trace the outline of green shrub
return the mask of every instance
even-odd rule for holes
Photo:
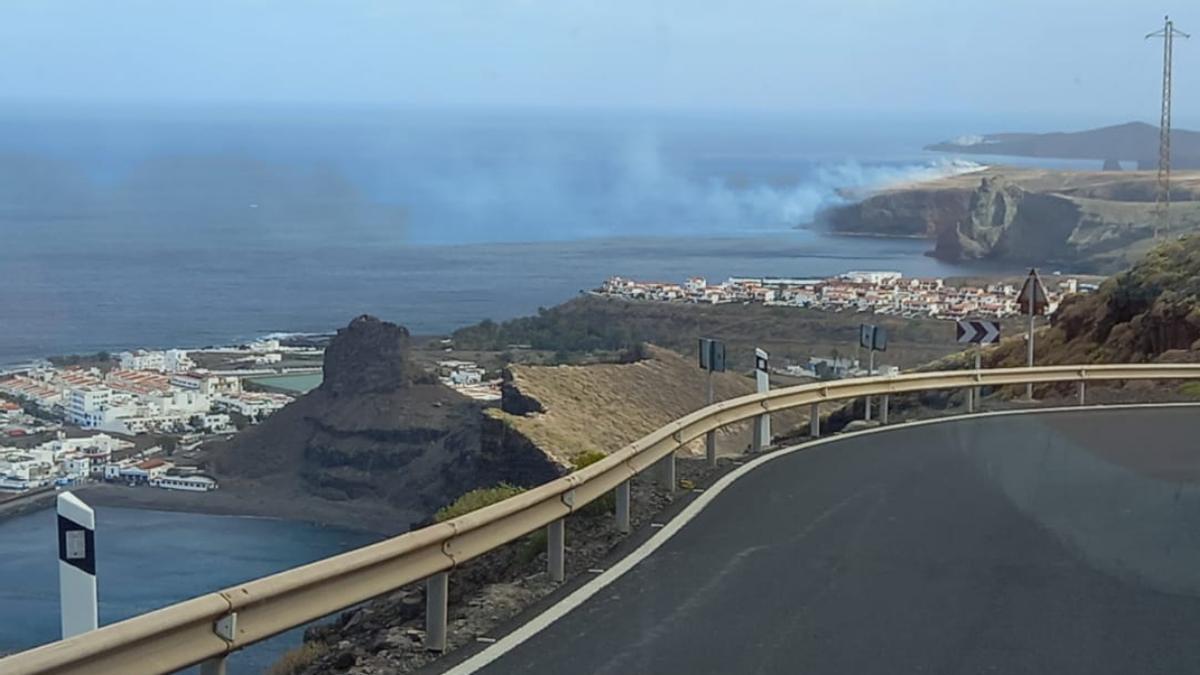
[[[307,642],[287,651],[276,660],[267,671],[267,675],[297,675],[305,670],[327,652],[328,648],[324,643]]]
[[[1200,382],[1190,382],[1183,385],[1179,388],[1180,393],[1190,397],[1195,397],[1200,398]]]
[[[522,539],[519,545],[517,556],[517,564],[523,567],[531,563],[547,548],[548,540],[547,532],[544,527],[531,533]]]
[[[477,489],[466,493],[449,505],[438,510],[434,516],[435,522],[443,522],[499,502],[521,493],[526,489],[506,483],[501,483],[493,487]]]
[[[602,515],[612,512],[615,508],[615,495],[610,492],[581,508],[579,513],[590,516]],[[607,454],[598,450],[590,450],[579,454],[572,461],[573,469],[577,471],[606,458]]]
[[[578,455],[572,460],[573,470],[577,471],[606,458],[607,454],[598,450],[589,450]]]

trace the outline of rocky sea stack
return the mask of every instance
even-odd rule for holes
[[[410,360],[408,329],[370,316],[361,316],[339,331],[326,350],[323,384],[258,425],[240,433],[214,453],[214,465],[220,474],[242,481],[253,481],[270,498],[317,499],[394,514],[395,531],[403,531],[462,493],[496,479],[496,462],[485,462],[480,454],[480,406],[426,374]]]
[[[408,363],[409,333],[406,328],[368,315],[363,315],[354,319],[347,327],[340,329],[326,350],[321,389],[332,396],[351,396],[359,394],[394,392],[411,384],[411,370]]]

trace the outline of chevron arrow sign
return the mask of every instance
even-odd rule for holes
[[[994,321],[976,320],[960,320],[956,322],[957,343],[970,343],[989,344],[997,342],[1000,336],[1000,324]]]

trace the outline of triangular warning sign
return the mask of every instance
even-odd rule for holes
[[[1021,313],[1027,315],[1031,313],[1039,315],[1045,313],[1049,304],[1047,292],[1036,270],[1032,268],[1019,294],[1017,300]],[[1034,303],[1032,313],[1030,309],[1030,302]]]

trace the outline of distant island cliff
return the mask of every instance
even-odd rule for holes
[[[1108,168],[1119,168],[1119,162],[1134,162],[1139,170],[1157,170],[1159,134],[1158,126],[1140,122],[1129,122],[1122,124],[1076,132],[1028,133],[994,133],[979,135],[969,135],[928,145],[926,150],[959,154],[1103,160]],[[1172,163],[1175,168],[1200,169],[1200,132],[1174,128],[1171,133],[1172,149]]]
[[[923,237],[933,241],[929,255],[948,261],[990,260],[1071,266],[1075,271],[1104,273],[1126,268],[1149,248],[1154,239],[1155,172],[1065,171],[1003,167],[991,167],[981,171],[882,189],[855,203],[834,207],[821,214],[819,222],[836,233]],[[1200,171],[1177,172],[1172,181],[1171,233],[1182,234],[1200,230]]]

